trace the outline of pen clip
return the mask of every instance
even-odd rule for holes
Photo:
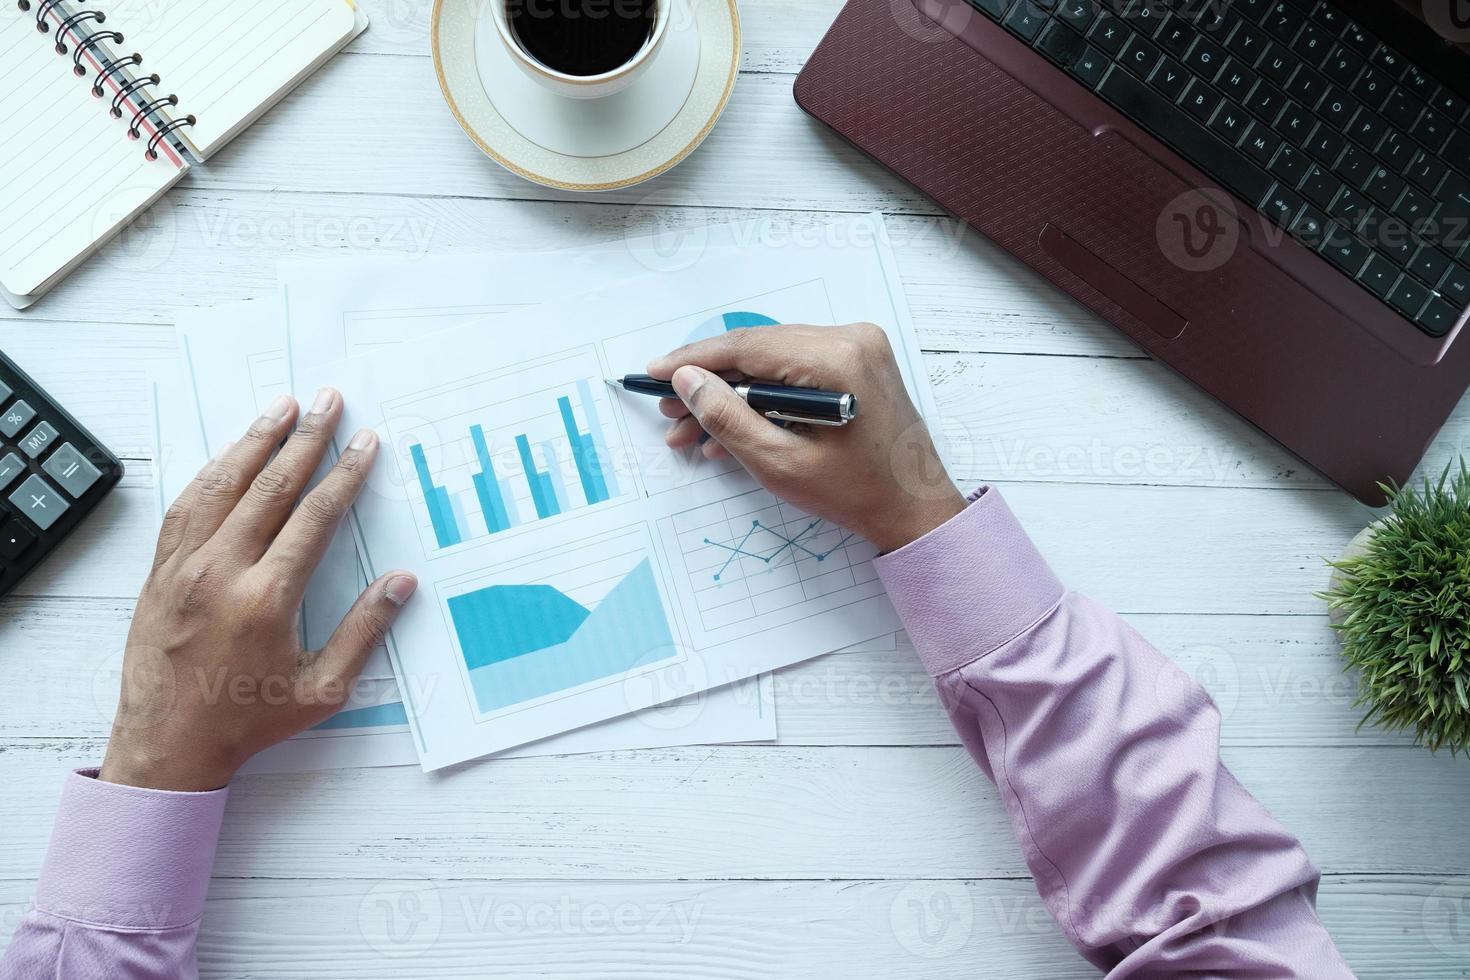
[[[773,410],[764,413],[766,418],[788,422],[830,427],[840,427],[846,424],[847,419],[823,419],[793,415]]]

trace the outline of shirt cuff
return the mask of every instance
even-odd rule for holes
[[[72,773],[64,784],[60,808],[37,890],[36,910],[91,925],[121,929],[162,930],[192,923],[202,915],[228,791],[185,793],[140,788],[99,781],[96,769]]]
[[[928,672],[937,677],[977,660],[1019,636],[1048,613],[1062,599],[1063,588],[1007,506],[997,490],[981,486],[963,512],[912,543],[875,560],[875,567]]]

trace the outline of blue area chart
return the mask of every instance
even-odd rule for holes
[[[448,607],[479,710],[486,713],[621,674],[635,667],[671,657],[675,652],[673,638],[660,598],[650,561],[646,557],[611,589],[591,611],[550,585],[494,585],[448,599]]]

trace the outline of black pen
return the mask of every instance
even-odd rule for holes
[[[732,385],[736,393],[754,409],[773,420],[824,426],[843,426],[858,416],[858,402],[855,394],[770,384],[746,380]],[[657,380],[645,374],[629,374],[620,379],[604,379],[609,386],[636,393],[666,398],[678,398],[671,382]]]

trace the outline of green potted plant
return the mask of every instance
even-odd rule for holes
[[[1332,583],[1325,594],[1332,622],[1342,642],[1344,660],[1360,674],[1357,704],[1368,707],[1363,722],[1374,722],[1390,730],[1413,730],[1416,744],[1470,753],[1470,471],[1462,459],[1456,472],[1447,468],[1436,483],[1390,491],[1390,513],[1364,530],[1334,564]]]

